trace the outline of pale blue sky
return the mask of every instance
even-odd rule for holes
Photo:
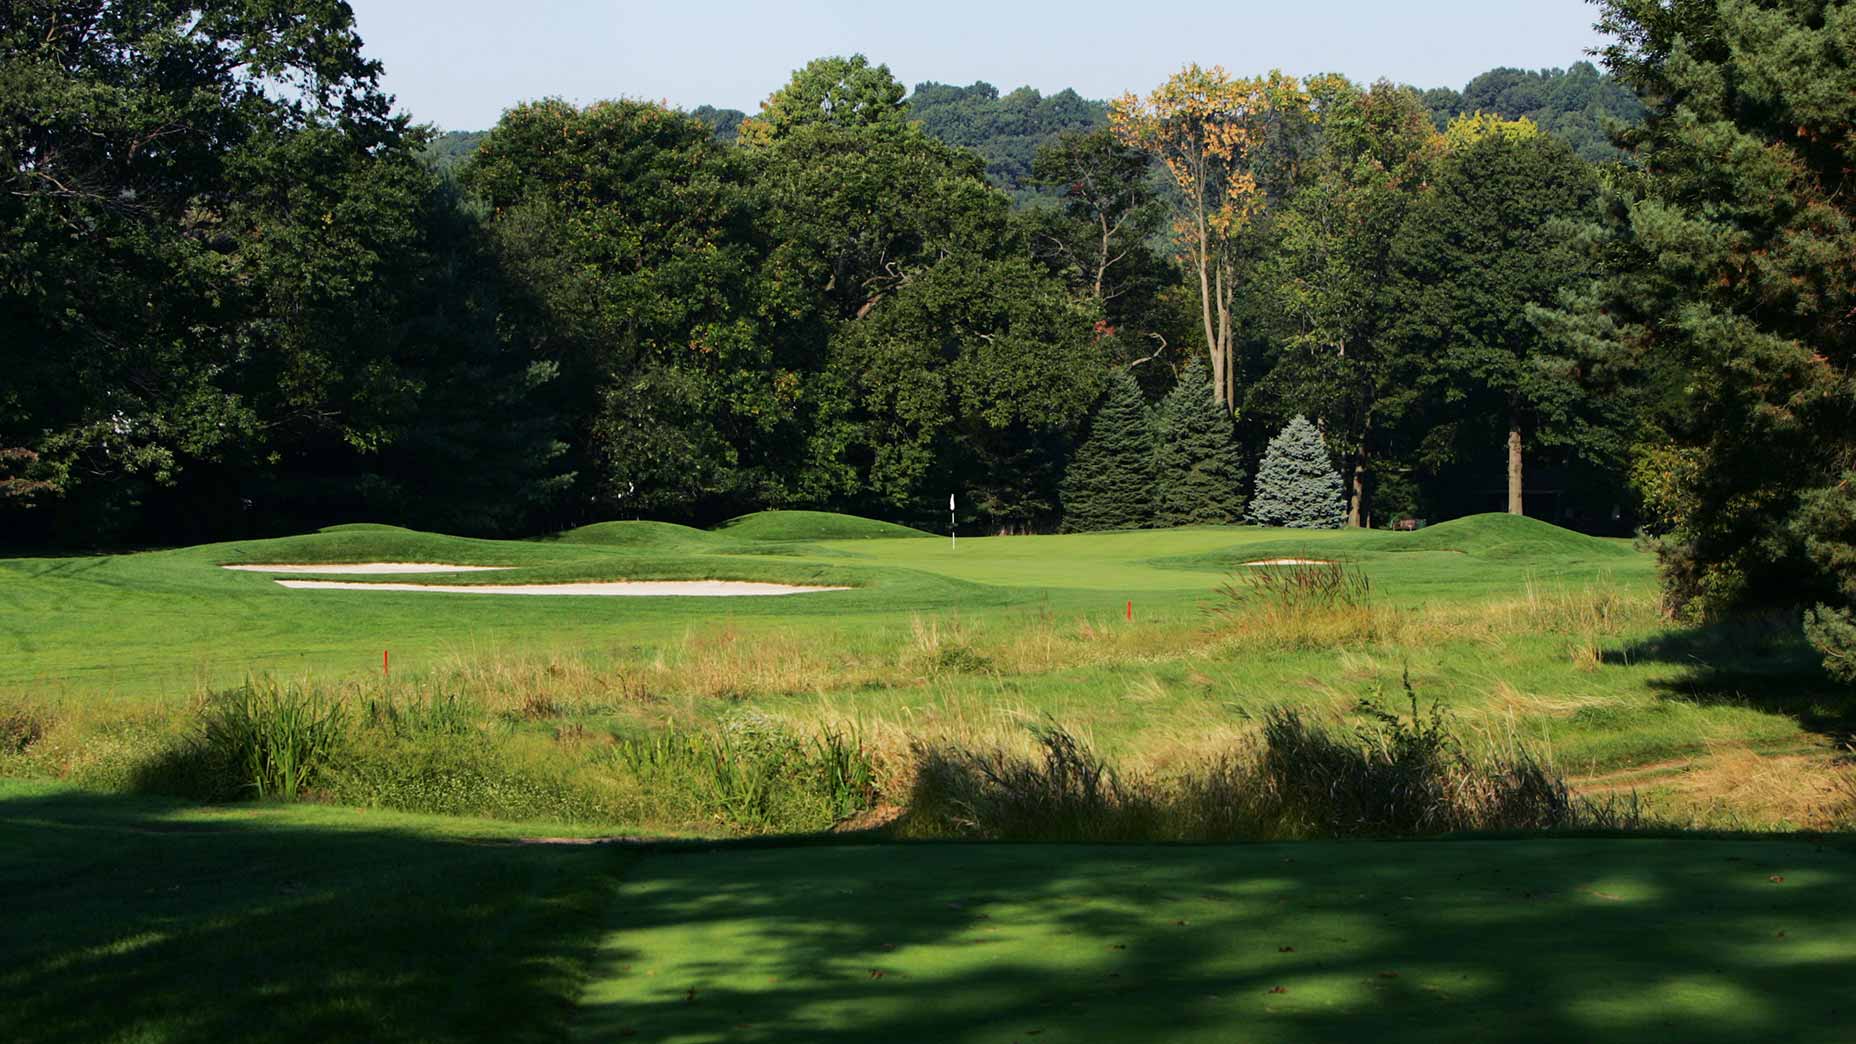
[[[488,128],[508,105],[552,94],[583,102],[620,96],[659,100],[687,108],[706,103],[751,111],[797,67],[819,55],[861,52],[885,64],[908,86],[927,80],[964,84],[983,79],[1004,90],[1027,84],[1048,93],[1070,86],[1092,99],[1151,87],[1189,60],[1249,74],[1277,67],[1296,74],[1336,70],[1362,82],[1384,77],[1421,86],[1460,86],[1492,66],[1565,67],[1601,40],[1591,27],[1597,11],[1583,0],[1325,0],[1227,0],[1209,4],[1088,0],[1028,3],[928,0],[909,3],[812,2],[760,3],[736,0],[351,0],[368,53],[386,63],[386,86],[416,119],[458,130]]]

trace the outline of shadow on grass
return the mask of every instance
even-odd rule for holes
[[[876,844],[827,838],[618,846],[525,846],[437,833],[445,827],[338,808],[251,807],[200,814],[175,803],[46,790],[0,798],[0,1038],[10,1042],[305,1040],[993,1041],[1209,1040],[1802,1041],[1850,1040],[1856,956],[1856,841],[1560,839],[1195,846]]]
[[[1685,668],[1678,676],[1648,683],[1666,698],[1703,705],[1743,706],[1790,716],[1806,729],[1845,744],[1856,739],[1856,689],[1837,683],[1823,671],[1821,655],[1805,641],[1798,619],[1789,614],[1764,614],[1671,631],[1606,652],[1603,659],[1608,664],[1661,663]]]
[[[523,847],[369,826],[369,816],[350,809],[244,808],[209,817],[188,814],[176,803],[62,791],[0,798],[0,1041],[57,1044],[126,1039],[142,1041],[327,1041],[558,1040],[572,1011],[610,894],[607,882],[632,856],[612,849]]]
[[[643,859],[620,888],[614,934],[588,995],[575,1038],[669,1041],[1419,1041],[1848,1041],[1856,1015],[1856,912],[1847,900],[1856,881],[1856,855],[1846,841],[1553,840],[1143,847],[947,844],[670,851]]]

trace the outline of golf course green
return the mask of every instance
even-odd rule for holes
[[[844,516],[774,511],[709,530],[620,521],[527,541],[470,540],[369,524],[170,551],[0,560],[0,997],[0,1039],[25,1042],[235,1040],[1061,1041],[1184,1040],[1841,1041],[1856,1013],[1856,855],[1847,832],[1856,795],[1836,749],[1849,711],[1790,630],[1679,628],[1660,615],[1649,555],[1526,519],[1482,515],[1407,534],[1225,528],[959,540]],[[1164,780],[1244,746],[1271,708],[1292,707],[1339,730],[1363,727],[1360,700],[1400,700],[1406,684],[1479,751],[1527,747],[1588,794],[1643,802],[1634,832],[1229,844],[1037,844],[903,839],[919,745],[1024,751],[1040,722],[1072,730],[1130,780]],[[297,803],[165,797],[217,694],[254,677],[347,709],[353,765],[310,780]],[[686,779],[656,759],[699,736],[741,736],[850,737],[873,768],[874,811],[742,816],[662,790]],[[840,589],[768,597],[588,597],[285,588],[317,577],[357,584],[513,585],[715,580]],[[1275,610],[1250,578],[1284,560],[1340,563],[1359,593],[1336,611]],[[316,572],[365,562],[498,568],[458,573]]]

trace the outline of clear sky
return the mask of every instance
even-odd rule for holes
[[[705,103],[751,111],[805,61],[827,54],[865,53],[910,86],[927,79],[964,85],[982,79],[1005,91],[1026,84],[1048,93],[1070,86],[1091,99],[1151,88],[1188,60],[1250,74],[1278,67],[1296,75],[1335,70],[1363,82],[1383,77],[1420,86],[1462,87],[1475,74],[1497,66],[1536,68],[1570,66],[1601,39],[1591,28],[1597,11],[1584,0],[1228,0],[1172,2],[918,0],[908,3],[715,0],[351,0],[368,53],[386,64],[386,87],[415,118],[451,130],[486,129],[512,103],[553,95],[584,102],[621,96],[665,101],[688,109]]]

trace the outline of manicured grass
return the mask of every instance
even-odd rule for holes
[[[650,522],[605,523],[534,541],[470,540],[373,525],[340,526],[302,537],[236,542],[135,555],[0,560],[0,692],[142,695],[234,683],[252,670],[348,675],[374,670],[384,649],[409,670],[460,654],[516,650],[554,654],[637,648],[719,620],[752,631],[798,630],[831,642],[881,629],[904,631],[916,615],[954,614],[975,623],[1026,609],[1067,614],[1113,614],[1132,600],[1141,623],[1194,621],[1211,590],[1244,561],[1308,551],[1357,562],[1370,571],[1386,604],[1404,607],[1524,591],[1525,585],[1606,581],[1647,592],[1651,565],[1620,542],[1583,537],[1528,520],[1498,519],[1453,537],[1447,525],[1422,533],[1302,533],[1244,528],[964,540],[957,549],[894,525],[814,512],[769,512],[709,532]],[[216,569],[231,563],[348,563],[367,561],[413,561],[517,567],[508,571],[447,576],[445,583],[488,584],[590,580],[717,578],[853,586],[856,590],[764,599],[556,599],[410,593],[287,590],[264,575]]]
[[[22,1042],[164,1041],[842,1040],[999,1041],[1196,1040],[1843,1041],[1855,1016],[1856,856],[1847,841],[1596,839],[1152,847],[817,843],[631,846],[516,845],[515,837],[572,832],[555,826],[438,819],[324,806],[205,808],[0,780],[0,997],[0,1039]]]
[[[1312,844],[1215,847],[939,846],[722,851],[649,857],[630,870],[575,1039],[602,1040],[629,1033],[651,1041],[1311,1041],[1843,1041],[1856,1025],[1856,909],[1847,900],[1856,872],[1851,849],[1792,841],[1574,840]]]
[[[1657,615],[1652,560],[1623,541],[1590,538],[1529,519],[1479,515],[1414,532],[1291,532],[1240,527],[949,541],[885,523],[813,512],[764,512],[709,531],[657,522],[609,522],[528,541],[469,540],[378,525],[337,526],[315,534],[130,555],[0,560],[0,712],[21,701],[66,721],[28,771],[119,781],[124,771],[85,769],[116,741],[113,721],[180,715],[203,690],[236,684],[254,671],[339,685],[369,698],[380,688],[382,651],[389,651],[400,696],[465,695],[541,749],[564,726],[595,739],[740,714],[771,715],[804,730],[848,725],[897,752],[924,735],[1011,742],[1028,722],[1054,718],[1131,765],[1159,765],[1215,753],[1268,707],[1291,703],[1318,715],[1346,717],[1364,696],[1397,702],[1407,675],[1423,700],[1443,702],[1481,743],[1524,742],[1548,753],[1566,772],[1668,798],[1672,817],[1729,827],[1820,826],[1839,820],[1830,761],[1856,715],[1846,693],[1827,683],[1792,620],[1754,629],[1682,630]],[[515,567],[441,578],[462,584],[701,577],[853,586],[853,590],[771,598],[559,598],[281,589],[265,574],[219,570],[220,563],[361,562],[381,559]],[[1286,631],[1243,614],[1216,624],[1204,614],[1220,586],[1258,560],[1287,557],[1341,560],[1371,578],[1373,625]],[[596,784],[606,771],[595,748],[546,749],[530,762]],[[535,700],[563,711],[535,720]]]

